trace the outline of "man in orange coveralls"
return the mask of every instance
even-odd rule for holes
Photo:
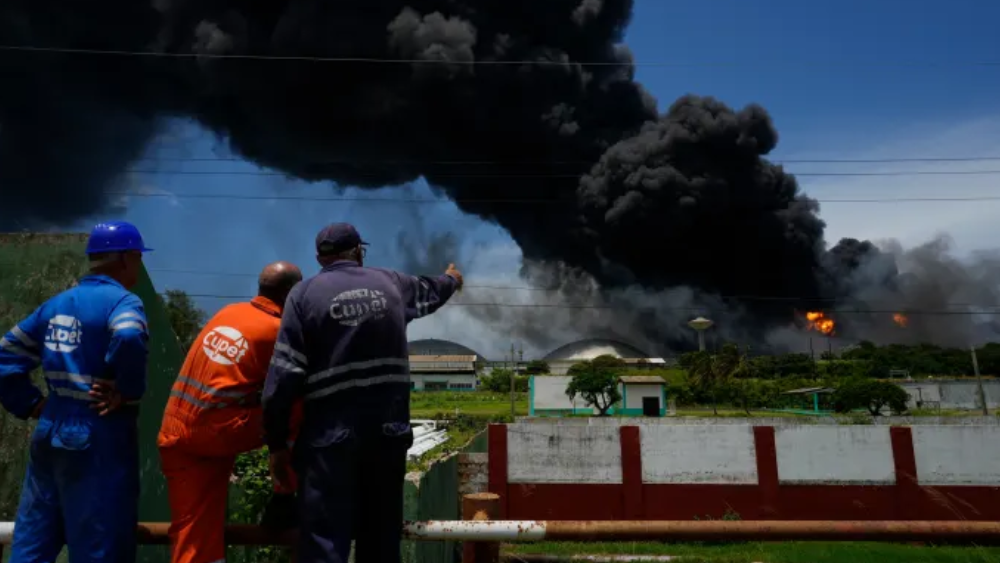
[[[171,517],[169,534],[173,548],[172,563],[213,563],[225,560],[224,526],[226,519],[228,485],[237,454],[264,447],[260,397],[280,325],[283,307],[288,293],[302,278],[301,270],[286,261],[269,264],[260,274],[258,296],[251,301],[229,305],[218,312],[206,325],[191,348],[170,395],[158,437],[162,468],[167,480]],[[293,498],[294,490],[285,491],[276,489],[275,497]]]

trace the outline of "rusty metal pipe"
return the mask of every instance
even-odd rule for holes
[[[443,521],[407,522],[404,526],[404,539],[428,541],[641,541],[645,540],[692,541],[938,541],[970,543],[1000,543],[1000,522],[942,521],[622,521]],[[295,537],[294,532],[276,534],[254,525],[229,524],[226,528],[226,542],[230,545],[291,545]],[[141,523],[138,528],[139,541],[144,544],[167,544],[169,523]],[[13,536],[14,523],[0,521],[0,544],[9,544]]]
[[[1000,522],[939,521],[678,521],[550,521],[545,523],[544,539],[548,541],[632,541],[655,540],[686,541],[721,541],[939,541],[1000,542]]]

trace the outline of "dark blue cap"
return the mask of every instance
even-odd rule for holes
[[[360,245],[367,245],[368,243],[363,240],[355,227],[347,223],[334,223],[322,229],[316,237],[316,243],[317,253],[321,255],[326,255],[335,254],[349,250]]]

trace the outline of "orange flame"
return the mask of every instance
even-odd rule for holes
[[[904,328],[908,326],[909,320],[907,316],[901,313],[894,313],[893,316],[893,321],[899,326]]]
[[[808,322],[807,328],[811,330],[815,330],[826,335],[833,335],[835,328],[835,323],[833,319],[826,317],[824,313],[820,312],[806,312],[806,318]]]

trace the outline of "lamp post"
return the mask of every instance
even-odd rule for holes
[[[703,317],[698,317],[688,322],[688,325],[697,332],[698,338],[699,350],[703,352],[706,348],[704,335],[704,331],[711,327],[714,323],[710,320]]]

